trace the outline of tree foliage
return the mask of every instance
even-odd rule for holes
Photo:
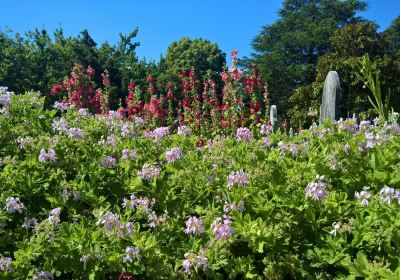
[[[312,83],[315,79],[317,59],[321,56],[333,50],[332,44],[329,39],[337,29],[342,27],[349,23],[355,23],[363,20],[355,16],[356,12],[366,9],[366,2],[359,0],[346,0],[342,1],[322,0],[285,0],[279,13],[280,17],[274,24],[263,26],[260,34],[255,37],[252,43],[255,53],[252,61],[257,64],[268,83],[272,101],[280,107],[280,112],[288,110],[288,99],[292,94],[293,89],[301,85]]]

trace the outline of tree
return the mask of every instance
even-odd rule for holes
[[[400,16],[398,16],[392,23],[390,27],[385,31],[383,35],[390,46],[387,49],[387,53],[390,55],[395,55],[400,57]]]
[[[196,77],[199,81],[204,81],[205,77],[210,76],[214,77],[217,81],[226,61],[226,54],[222,52],[216,44],[204,39],[190,39],[186,37],[178,41],[174,41],[167,49],[165,60],[161,60],[160,65],[165,71],[159,78],[159,87],[164,87],[166,83],[171,82],[175,83],[176,86],[180,79],[181,72],[194,69]]]
[[[356,12],[366,9],[366,3],[361,0],[285,0],[279,14],[281,18],[271,25],[264,26],[259,34],[252,40],[252,46],[256,52],[250,62],[256,63],[262,74],[268,83],[272,103],[277,104],[282,112],[286,112],[289,107],[288,99],[292,94],[293,89],[299,86],[312,83],[315,79],[317,61],[320,56],[332,51],[332,45],[329,39],[337,29],[341,28],[347,24],[361,21],[363,20],[355,16]]]
[[[384,56],[388,45],[384,38],[377,30],[378,26],[376,24],[368,22],[358,22],[360,23],[346,25],[344,28],[337,30],[331,40],[333,51],[319,57],[316,69],[316,77],[315,81],[307,85],[303,85],[295,89],[293,94],[288,101],[291,106],[288,113],[292,124],[297,127],[309,126],[311,120],[308,115],[308,108],[312,108],[311,112],[317,112],[315,119],[319,118],[318,117],[319,106],[322,98],[322,91],[325,78],[329,71],[334,70],[339,74],[342,91],[342,95],[340,105],[340,115],[344,117],[350,117],[353,113],[360,114],[360,118],[369,119],[374,117],[374,112],[368,99],[370,92],[364,87],[364,83],[356,76],[363,56],[366,52],[376,63],[375,71],[380,73],[383,92],[387,94],[390,90],[394,93],[400,92],[400,88],[396,78],[400,73],[400,61],[392,56]],[[400,104],[398,94],[392,94],[391,103],[394,108],[398,111]]]

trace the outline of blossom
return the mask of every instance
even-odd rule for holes
[[[263,137],[262,139],[262,143],[263,142],[265,146],[271,146],[272,141],[271,138],[267,137]]]
[[[186,126],[179,126],[178,129],[177,134],[180,135],[190,135],[191,133],[192,132],[190,127]]]
[[[60,221],[59,217],[61,212],[61,208],[57,207],[59,208],[56,208],[51,210],[48,218],[46,219],[50,222],[55,224],[56,226]]]
[[[124,198],[123,200],[122,207],[124,208],[128,208],[128,207],[132,208],[141,207],[145,212],[150,213],[151,209],[154,205],[155,204],[155,200],[154,198],[151,200],[145,197],[141,197],[137,198],[136,197],[133,193],[130,197],[130,199]]]
[[[99,142],[100,145],[108,146],[112,146],[110,147],[115,148],[117,144],[117,141],[114,134],[113,134],[109,136],[105,139],[104,140],[102,136],[102,138]]]
[[[231,222],[231,217],[227,216],[228,215],[223,215],[223,217],[219,217],[212,223],[211,227],[213,231],[214,235],[216,239],[227,239],[232,235],[234,234],[234,230],[231,226],[232,220]]]
[[[81,263],[82,261],[83,266],[83,270],[86,270],[86,266],[88,258],[88,256],[86,255],[82,255],[82,257],[80,259]]]
[[[372,195],[370,191],[369,192],[369,187],[365,186],[364,186],[362,191],[360,192],[355,192],[355,199],[359,201],[360,201],[361,205],[365,206],[369,204],[369,199],[370,199]]]
[[[114,168],[116,165],[116,159],[114,157],[110,156],[107,156],[103,158],[99,161],[99,163],[102,167],[107,169]]]
[[[240,200],[238,204],[233,203],[229,203],[226,199],[224,205],[223,209],[225,213],[227,213],[231,212],[235,210],[241,212],[243,212],[245,210],[244,205],[244,201],[242,200]]]
[[[231,52],[231,56],[233,59],[236,58],[237,54],[238,54],[238,50],[232,50]]]
[[[62,85],[54,85],[50,91],[50,93],[53,97],[57,91],[58,92],[59,92],[63,90]]]
[[[95,70],[91,67],[89,66],[86,70],[87,74],[92,77],[95,76]]]
[[[124,264],[126,262],[131,262],[132,264],[133,260],[132,258],[134,255],[139,262],[141,260],[140,249],[137,245],[135,248],[127,246],[125,250],[125,256],[123,260]]]
[[[337,229],[338,231],[341,227],[341,223],[339,222],[334,222],[332,225],[333,229],[334,230],[330,231],[330,234],[334,235],[335,237],[337,233]]]
[[[309,182],[305,190],[305,193],[307,197],[311,197],[314,200],[324,200],[329,193],[329,190],[328,192],[326,184],[324,181],[324,176],[321,176],[317,175],[317,182]]]
[[[204,229],[204,228],[202,220],[194,216],[191,216],[186,222],[186,229],[183,231],[187,234],[200,235],[203,233]]]
[[[252,133],[249,129],[245,127],[242,127],[237,129],[236,138],[239,141],[243,141],[247,143],[251,141],[253,137]]]
[[[355,134],[358,129],[358,127],[356,119],[349,119],[343,120],[343,118],[340,118],[340,119],[337,123],[340,130],[347,132],[351,134]]]
[[[124,150],[123,148],[121,159],[124,160],[134,160],[136,157],[137,151],[133,149],[131,149],[125,148]]]
[[[123,226],[120,221],[120,216],[111,212],[107,212],[107,213],[100,215],[98,221],[95,223],[98,225],[100,224],[104,226],[104,228],[107,232],[111,232],[115,229],[121,230],[123,227]]]
[[[133,235],[135,231],[134,232],[133,226],[135,225],[131,222],[127,222],[125,225],[126,235],[129,236]]]
[[[154,129],[152,133],[152,136],[153,138],[158,140],[163,138],[169,134],[170,132],[169,127],[161,127]]]
[[[170,150],[166,152],[166,161],[170,163],[172,163],[176,161],[181,158],[182,158],[182,152],[180,148],[179,147],[175,147]]]
[[[73,138],[82,139],[84,138],[84,131],[82,129],[78,128],[69,128],[67,134],[69,138]]]
[[[48,280],[52,280],[54,279],[54,275],[50,272],[46,271],[38,271],[36,275],[33,279]]]
[[[13,213],[17,212],[22,213],[22,209],[24,208],[24,204],[22,202],[21,203],[19,198],[10,197],[6,199],[6,204],[4,208],[9,213]]]
[[[56,109],[58,109],[62,111],[65,111],[69,109],[75,108],[75,105],[71,103],[70,103],[67,101],[63,101],[61,102],[55,102],[53,106]]]
[[[371,126],[371,122],[369,121],[360,121],[359,128],[359,130],[363,131],[364,130],[368,130]]]
[[[32,228],[30,227],[34,228],[38,226],[37,220],[35,219],[30,219],[26,217],[24,218],[24,222],[21,227],[27,229]]]
[[[124,124],[121,129],[121,137],[125,137],[129,136],[133,138],[137,136],[137,134],[134,127],[132,125],[128,124]]]
[[[166,222],[168,216],[167,212],[159,216],[158,217],[154,211],[148,214],[149,223],[149,227],[153,228],[157,227]]]
[[[53,120],[52,124],[52,128],[53,130],[58,132],[65,131],[68,129],[68,124],[67,120],[61,117],[59,121],[55,120]]]
[[[40,153],[38,157],[39,162],[43,162],[41,163],[48,162],[55,162],[57,159],[55,151],[53,149],[49,149],[47,153],[44,149],[41,149]]]
[[[243,169],[239,169],[241,170],[235,172],[233,171],[230,173],[227,179],[227,184],[229,189],[235,185],[236,185],[240,187],[244,187],[249,185],[249,174],[244,172]]]
[[[267,135],[273,132],[273,128],[271,124],[263,124],[261,127],[260,131],[261,135]]]
[[[31,137],[29,136],[25,138],[20,138],[17,140],[18,146],[19,144],[20,149],[24,149],[28,146],[32,146],[34,139]]]
[[[0,271],[5,272],[11,271],[12,269],[12,259],[9,257],[4,257],[0,255]]]
[[[15,93],[7,91],[9,89],[6,87],[0,87],[0,113],[2,113],[7,116],[10,112],[11,102],[11,96]]]
[[[78,114],[83,118],[90,116],[90,114],[88,110],[89,109],[84,108],[80,108],[78,111]]]
[[[138,171],[138,176],[144,180],[149,181],[153,179],[153,178],[157,178],[160,174],[160,169],[156,167],[154,167],[148,164],[145,164],[142,169]]]
[[[397,193],[394,188],[386,187],[385,187],[381,189],[379,193],[380,193],[380,199],[382,203],[384,203],[391,204],[391,200],[395,198],[396,198],[396,193]]]
[[[182,263],[182,266],[186,273],[190,274],[191,276],[191,269],[192,267],[201,268],[204,272],[208,267],[208,260],[205,256],[205,252],[204,250],[200,250],[198,255],[196,256],[194,253],[190,252],[184,254],[184,258],[185,258]]]

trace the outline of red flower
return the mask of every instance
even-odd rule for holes
[[[95,76],[95,70],[89,66],[86,71],[88,75],[92,77]]]
[[[134,92],[135,90],[135,84],[132,80],[128,85],[128,89],[130,92]]]
[[[55,93],[61,91],[62,91],[62,86],[60,85],[57,85],[53,86],[53,87],[50,92],[50,93],[53,97]]]
[[[153,81],[154,81],[152,76],[150,75],[149,75],[146,80],[148,84],[149,83],[153,83]]]
[[[238,53],[238,51],[236,50],[232,50],[231,52],[231,56],[233,59],[236,58],[236,57]]]
[[[221,72],[221,76],[222,80],[227,81],[229,80],[229,75],[227,73],[223,72],[222,74]]]
[[[126,272],[121,272],[121,273],[118,278],[118,280],[133,280],[137,279],[135,277],[131,275]]]

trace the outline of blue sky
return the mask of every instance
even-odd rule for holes
[[[137,50],[138,57],[158,61],[160,54],[164,54],[169,44],[185,36],[192,38],[202,37],[218,44],[223,51],[228,54],[233,49],[239,50],[239,56],[249,56],[252,51],[250,44],[251,40],[260,32],[261,26],[273,23],[278,17],[277,12],[281,6],[282,0],[248,0],[244,1],[230,0],[204,0],[200,1],[188,0],[160,0],[132,1],[124,0],[107,1],[101,0],[68,0],[4,0],[0,2],[3,10],[0,17],[0,29],[4,31],[6,26],[15,31],[22,33],[26,31],[44,27],[51,32],[56,28],[61,27],[66,35],[76,36],[80,31],[86,28],[97,43],[101,43],[107,41],[113,44],[118,41],[120,32],[127,34],[138,25],[139,31],[137,38],[141,45]],[[369,10],[359,15],[374,21],[379,24],[382,30],[388,27],[393,19],[400,14],[400,0],[369,0]]]

